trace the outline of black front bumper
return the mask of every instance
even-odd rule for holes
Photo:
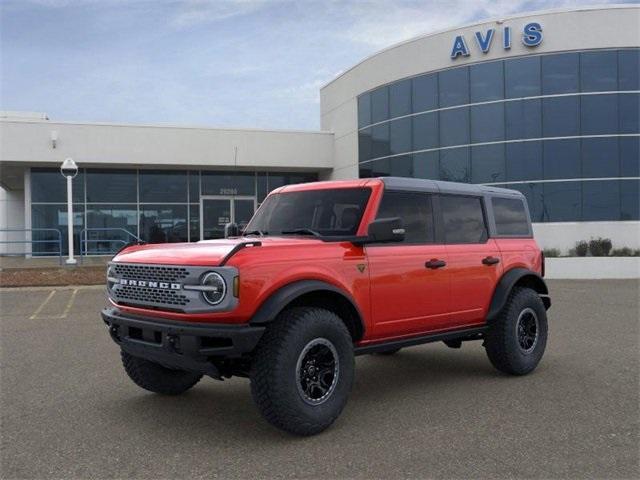
[[[141,357],[168,367],[197,372],[220,378],[220,373],[214,361],[229,358],[238,358],[254,349],[266,328],[247,325],[236,325],[180,323],[136,316],[124,315],[115,308],[107,308],[102,311],[102,318],[107,325],[112,339],[126,352],[134,356]]]

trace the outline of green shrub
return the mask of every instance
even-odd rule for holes
[[[585,257],[587,254],[589,250],[589,243],[586,241],[580,241],[576,242],[575,247],[573,250],[575,254],[575,256],[581,257]]]
[[[544,256],[547,258],[552,258],[559,257],[561,254],[560,250],[556,248],[549,248],[543,250]]]
[[[589,243],[589,250],[592,256],[597,257],[608,256],[612,248],[612,244],[611,240],[607,238],[602,238],[600,237],[595,239],[591,239]]]
[[[640,256],[640,250],[638,249],[632,250],[631,248],[627,247],[623,247],[621,248],[613,249],[611,252],[611,256],[622,257],[629,257]]]

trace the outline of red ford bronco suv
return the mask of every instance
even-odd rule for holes
[[[121,250],[108,266],[107,287],[111,306],[101,312],[112,338],[120,347],[125,371],[138,386],[155,393],[175,395],[190,389],[205,375],[221,380],[235,375],[250,378],[252,395],[263,416],[275,426],[300,436],[318,433],[332,424],[345,405],[354,379],[354,356],[369,353],[392,354],[404,347],[437,341],[458,349],[464,341],[482,340],[491,363],[499,370],[516,376],[532,372],[546,350],[548,290],[543,280],[544,258],[533,237],[526,201],[520,192],[492,187],[402,178],[382,178],[289,185],[275,190],[265,200],[240,236],[235,225],[228,225],[229,238],[186,244],[134,245]]]

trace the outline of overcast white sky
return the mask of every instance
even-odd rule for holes
[[[509,15],[517,12],[593,4],[574,0],[452,0],[408,1],[365,0],[361,1],[301,0],[0,0],[0,109],[46,112],[51,119],[66,120],[304,129],[319,129],[319,87],[366,56],[394,43],[419,34],[461,25],[483,18]]]

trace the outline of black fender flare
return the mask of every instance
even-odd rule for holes
[[[501,278],[497,285],[492,298],[487,316],[487,322],[490,322],[496,318],[504,307],[512,290],[517,283],[522,283],[536,291],[540,296],[547,310],[551,307],[551,301],[548,295],[549,291],[545,282],[541,276],[535,272],[524,268],[514,268],[505,273]]]
[[[250,325],[264,325],[272,322],[285,307],[303,295],[314,292],[328,292],[339,295],[349,304],[357,318],[356,320],[359,324],[356,329],[360,338],[364,335],[365,327],[362,314],[355,301],[350,294],[338,287],[329,283],[319,280],[298,280],[284,286],[272,293],[268,299],[262,303],[251,319]]]

